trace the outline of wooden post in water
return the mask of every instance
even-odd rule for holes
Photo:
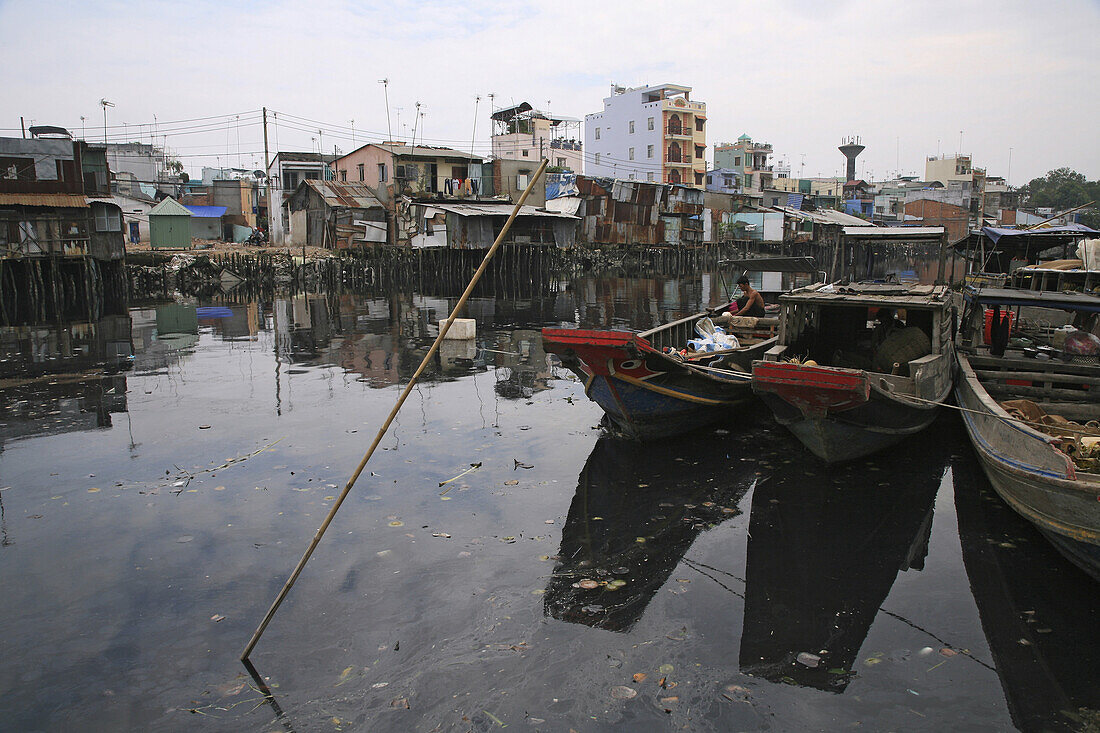
[[[440,332],[378,432],[369,448],[356,468],[311,541],[304,554],[279,593],[239,658],[246,661],[276,612],[301,573],[339,509],[379,444],[427,365],[437,352],[441,343],[457,315],[461,311],[487,266],[508,233],[512,224],[536,183],[540,179],[548,164],[548,160],[544,159],[513,209],[511,214],[446,321],[440,328]]]

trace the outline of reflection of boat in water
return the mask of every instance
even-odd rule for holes
[[[677,441],[649,445],[603,438],[597,442],[578,478],[578,485],[564,528],[557,563],[545,596],[546,616],[614,631],[628,631],[640,619],[654,594],[661,588],[701,532],[739,513],[737,505],[755,475],[749,464],[727,460],[724,453],[705,441]],[[594,588],[580,587],[581,581],[594,581]]]
[[[944,444],[928,433],[914,439],[907,451],[885,454],[861,466],[836,469],[826,477],[807,477],[803,467],[792,464],[777,470],[769,480],[760,482],[753,492],[746,562],[746,596],[739,662],[742,672],[777,682],[784,682],[838,692],[846,689],[852,664],[899,571],[922,570],[932,523],[933,506],[946,460]],[[820,665],[813,669],[796,661],[802,652],[821,656]],[[912,454],[926,457],[919,462],[912,461]],[[887,485],[874,481],[877,474]]]
[[[970,455],[953,462],[954,493],[963,560],[980,617],[1014,724],[1023,731],[1058,730],[1096,730],[1100,723],[1100,618],[1100,601],[1093,585],[1083,581],[1075,569],[1066,564],[1031,526],[1000,501]]]

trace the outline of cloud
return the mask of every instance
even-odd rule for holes
[[[1100,179],[1100,147],[1089,123],[1100,110],[1093,90],[1100,85],[1100,56],[1092,41],[1100,10],[1087,0],[1064,0],[1039,6],[1020,0],[993,5],[939,1],[918,3],[698,2],[686,6],[661,2],[455,3],[446,1],[362,3],[340,0],[257,2],[116,2],[54,6],[15,0],[0,5],[0,24],[7,28],[45,28],[64,43],[45,43],[38,33],[11,33],[0,55],[7,95],[0,126],[17,130],[19,116],[79,128],[79,116],[101,120],[98,98],[111,98],[110,124],[174,120],[268,108],[322,123],[324,144],[351,148],[350,120],[354,119],[358,140],[387,131],[381,78],[389,78],[390,125],[396,135],[412,128],[414,103],[422,102],[425,141],[468,148],[478,94],[478,143],[486,150],[490,91],[498,106],[526,100],[576,118],[600,109],[612,82],[629,86],[669,82],[692,85],[694,98],[708,102],[710,144],[745,133],[769,142],[799,170],[804,153],[806,174],[833,174],[844,162],[835,147],[845,134],[860,134],[868,145],[860,164],[880,178],[899,169],[923,174],[923,157],[961,145],[993,173],[1005,174],[1011,147],[1014,183],[1066,164]],[[234,154],[236,135],[215,132],[173,136],[168,143],[189,156]],[[312,123],[291,124],[286,117],[278,132],[281,146],[309,149]],[[263,148],[258,124],[241,126],[242,148],[250,155]]]

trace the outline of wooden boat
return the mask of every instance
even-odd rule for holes
[[[625,331],[546,328],[542,332],[544,349],[557,355],[585,384],[586,395],[601,407],[616,429],[630,437],[645,440],[665,438],[705,426],[728,415],[732,407],[752,398],[750,365],[775,344],[776,318],[740,318],[724,328],[737,337],[740,347],[721,351],[680,354],[690,339],[695,338],[695,324],[713,314],[703,312],[639,333]],[[675,353],[665,353],[667,347]]]
[[[828,463],[856,459],[900,441],[928,426],[951,390],[954,366],[951,332],[950,297],[945,286],[879,283],[857,283],[847,286],[817,284],[782,296],[778,343],[752,365],[752,389],[770,407],[778,422],[786,426],[810,450]]]
[[[1084,363],[1066,363],[1058,350],[1044,348],[1044,342],[1057,340],[1056,327],[1074,317],[1081,326],[1095,324],[1095,314],[1100,313],[1100,298],[1089,295],[1003,289],[968,290],[958,357],[959,371],[956,395],[971,442],[995,491],[1012,508],[1035,525],[1064,556],[1100,581],[1100,462],[1090,456],[1089,437],[1100,436],[1100,429],[1085,425],[1100,418],[1100,362],[1094,355]],[[999,315],[1002,308],[1014,309],[1016,332],[1039,346],[1023,347],[1020,341],[1006,343],[1003,332],[998,345],[995,332],[987,345],[985,337],[986,312],[992,309],[994,325],[1010,320]],[[1064,420],[1075,421],[1077,425],[1064,425]],[[1052,350],[1056,357],[1043,360]]]

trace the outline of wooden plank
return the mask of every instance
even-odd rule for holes
[[[983,381],[989,379],[1001,380],[1006,379],[1023,380],[1039,382],[1059,382],[1082,385],[1100,385],[1100,377],[1048,372],[1014,371],[996,371],[975,369],[975,374]]]
[[[1100,364],[1096,365],[1075,364],[1063,362],[1059,360],[1044,360],[1020,358],[1014,358],[1007,355],[1003,357],[995,357],[975,354],[967,356],[972,367],[993,367],[999,369],[1008,369],[1024,371],[1056,372],[1066,374],[1076,374],[1084,376],[1100,375]]]
[[[1100,402],[1100,390],[1075,390],[994,384],[983,382],[982,385],[990,395],[1010,395],[1016,397],[1047,397],[1082,402]]]

